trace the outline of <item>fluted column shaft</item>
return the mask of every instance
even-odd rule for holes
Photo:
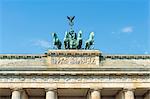
[[[90,99],[101,99],[101,90],[95,89],[97,90],[94,89],[92,90],[91,91],[91,95]]]
[[[19,89],[12,89],[12,95],[11,99],[21,99],[21,90]]]
[[[124,94],[125,98],[123,99],[134,99],[134,89],[124,89]]]
[[[29,98],[26,92],[24,91],[22,91],[21,94],[21,99],[29,99]]]
[[[56,89],[46,89],[46,99],[57,99],[57,96]]]
[[[115,97],[115,99],[124,99],[124,95],[123,91],[121,91],[117,93]]]
[[[144,99],[150,99],[150,89],[145,96]]]

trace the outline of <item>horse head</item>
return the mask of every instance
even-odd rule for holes
[[[94,32],[91,32],[90,35],[90,39],[93,40],[94,38]]]
[[[94,32],[91,32],[89,38],[85,43],[85,49],[90,49],[91,46],[94,45]]]
[[[58,37],[56,33],[52,33],[53,41],[54,46],[58,47],[57,48],[57,49],[61,49],[61,44],[62,46],[60,39],[59,41]]]
[[[55,38],[57,38],[57,34],[56,33],[52,33],[52,37]]]

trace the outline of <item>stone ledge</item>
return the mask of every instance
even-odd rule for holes
[[[26,68],[21,68],[18,66],[12,67],[8,66],[10,67],[2,67],[1,66],[0,71],[23,71],[21,70],[26,71],[50,71],[48,72],[55,71],[96,71],[94,72],[99,71],[99,72],[104,71],[104,72],[107,71],[111,71],[109,72],[114,71],[119,71],[123,72],[128,71],[137,71],[141,72],[148,71],[150,72],[150,67],[145,68],[139,67],[141,68],[133,68],[135,67],[129,68],[118,68],[120,67],[116,68],[118,67],[114,68],[108,67],[94,68],[85,68],[87,67],[83,68],[48,68],[40,66],[42,67],[39,66],[38,68],[36,68],[33,66],[29,67],[31,66],[23,66]]]
[[[45,55],[43,54],[0,54],[0,59],[33,59],[45,57]]]
[[[98,50],[49,50],[47,54],[49,56],[101,56],[101,52]]]
[[[148,69],[142,69],[144,70],[138,69],[128,69],[124,70],[124,71],[120,69],[121,70],[115,69],[102,69],[96,70],[98,69],[92,70],[94,69],[89,70],[91,69],[79,70],[80,69],[73,70],[69,69],[71,70],[67,69],[68,70],[64,69],[53,69],[49,70],[45,69],[46,70],[42,69],[27,69],[29,70],[25,69],[27,70],[15,69],[17,70],[4,69],[0,71],[0,75],[10,75],[8,74],[13,75],[130,75],[128,76],[137,75],[148,75],[150,78],[150,68]]]
[[[150,55],[103,55],[101,56],[105,59],[150,59]]]
[[[0,54],[0,59],[31,59],[40,58],[47,57],[49,55],[76,55],[74,56],[88,55],[89,57],[89,55],[93,56],[97,55],[95,56],[99,55],[101,59],[150,59],[150,55],[103,55],[96,53],[98,54],[93,53],[87,54],[88,53],[78,54],[79,53],[72,54],[69,52],[68,51],[70,50],[66,51],[66,54],[60,53],[60,51],[56,51],[59,53],[55,54],[54,53],[48,54],[49,53],[41,54]],[[79,52],[81,52],[80,50]],[[90,50],[89,51],[90,53]]]

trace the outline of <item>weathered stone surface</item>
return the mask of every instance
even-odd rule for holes
[[[44,66],[45,64],[45,59],[43,58],[38,58],[36,59],[0,59],[0,66]]]
[[[0,77],[0,82],[63,82],[61,83],[66,82],[70,83],[73,82],[71,83],[80,82],[84,82],[88,83],[89,82],[94,82],[92,83],[97,82],[97,83],[100,82],[106,82],[104,83],[108,82],[111,83],[112,81],[112,83],[116,82],[117,84],[117,82],[132,83],[139,83],[146,82],[150,83],[150,75],[146,75],[145,77],[145,75],[141,76],[135,75],[131,76],[125,75],[116,76],[118,75],[108,75],[110,76],[105,75],[101,75],[97,76],[91,75],[84,76],[78,75],[74,76],[68,75],[57,75],[59,76],[55,75],[51,76],[45,75],[46,76],[42,75],[41,76],[37,75],[30,75],[32,76],[25,75],[21,76],[23,75],[3,75],[1,76]]]
[[[12,54],[0,55],[0,68],[3,67],[8,67],[15,66],[21,68],[25,68],[22,66],[26,66],[30,67],[34,66],[34,68],[40,68],[38,67],[45,68],[150,68],[150,55],[101,55],[101,53],[97,50],[49,50],[47,54],[31,55],[33,54],[28,55],[24,54],[25,55]]]
[[[47,54],[47,61],[49,66],[62,65],[60,66],[65,65],[69,65],[71,66],[76,65],[80,66],[84,65],[88,66],[89,65],[99,66],[99,57],[101,53],[97,50],[91,50],[93,51],[89,50],[49,50]]]
[[[150,66],[150,59],[107,59],[103,61],[102,61],[100,65],[105,66],[117,66],[115,67],[120,66],[138,66],[136,67],[141,66]]]
[[[117,90],[116,94],[126,88],[132,89],[136,89],[135,95],[141,91],[138,90],[142,89],[143,93],[142,95],[146,94],[150,88],[150,65],[149,67],[150,61],[150,56],[146,55],[134,55],[136,56],[130,55],[101,55],[100,51],[92,50],[86,50],[88,51],[80,50],[81,51],[75,50],[50,50],[49,52],[43,55],[0,55],[0,89],[5,90],[3,89],[19,88],[26,89],[29,94],[30,90],[50,88],[56,88],[60,90],[64,90],[69,89],[73,90],[77,88],[82,88],[86,94],[86,90],[94,88],[102,88],[102,96],[106,92],[110,93],[114,92],[104,91],[110,88]],[[118,98],[123,97],[123,95],[118,93]]]

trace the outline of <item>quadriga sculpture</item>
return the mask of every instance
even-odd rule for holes
[[[58,37],[56,33],[52,33],[53,40],[53,44],[55,48],[60,49],[61,49],[61,46],[62,44]]]
[[[69,21],[70,30],[66,32],[65,33],[64,42],[63,40],[64,45],[64,49],[83,49],[82,47],[82,41],[83,43],[82,37],[82,33],[81,29],[78,33],[78,36],[77,34],[73,29],[74,22],[73,21],[75,17],[76,16],[67,16],[67,18]],[[85,47],[84,49],[91,49],[91,46],[94,45],[94,32],[91,32],[89,38],[85,43]],[[58,48],[56,49],[61,49],[61,45],[62,45],[61,41],[59,40],[57,34],[55,33],[52,34],[53,39],[53,43],[54,47]]]
[[[69,31],[71,32],[65,32],[64,44],[64,48],[67,49],[81,49],[82,47],[82,31],[79,31],[78,36],[79,37],[77,37],[75,32],[73,31]]]
[[[85,49],[90,49],[93,44],[94,46],[94,32],[91,32],[89,38],[85,43]]]

